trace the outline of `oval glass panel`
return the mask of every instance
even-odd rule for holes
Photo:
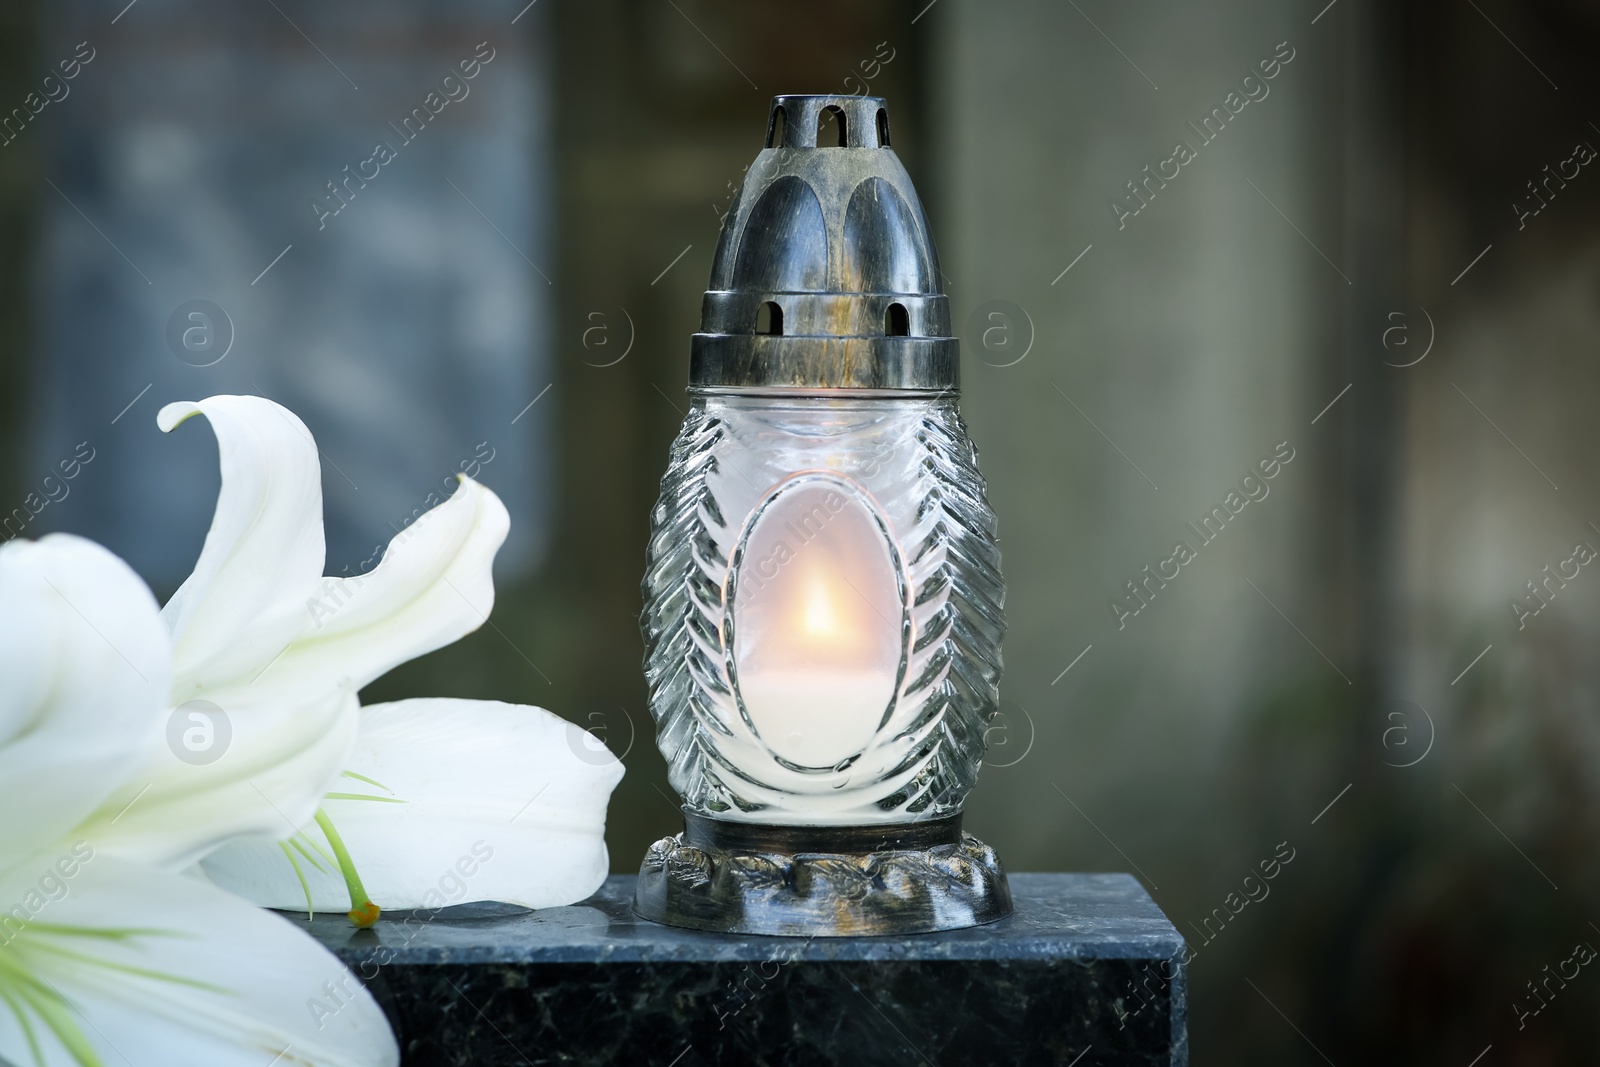
[[[730,671],[736,693],[752,726],[772,753],[785,762],[803,768],[832,768],[861,752],[883,724],[897,690],[903,650],[905,609],[897,552],[871,503],[847,481],[824,476],[796,479],[774,493],[758,509],[740,547],[730,615],[733,643]]]

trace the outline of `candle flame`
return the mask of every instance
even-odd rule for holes
[[[803,609],[802,624],[804,632],[810,637],[828,637],[833,635],[838,628],[838,618],[833,598],[820,571],[813,571],[808,586]]]

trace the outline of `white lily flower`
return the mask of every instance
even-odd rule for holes
[[[490,564],[509,527],[509,516],[494,493],[464,477],[456,493],[396,537],[373,572],[353,578],[325,578],[319,454],[309,431],[293,412],[255,396],[216,396],[194,403],[170,403],[157,417],[168,432],[196,413],[210,420],[220,448],[222,483],[216,511],[196,568],[161,613],[173,637],[172,705],[202,701],[221,710],[232,736],[216,761],[194,766],[164,746],[155,746],[144,766],[98,810],[90,830],[118,820],[117,854],[166,866],[187,866],[237,836],[287,837],[311,820],[321,793],[343,768],[357,731],[359,688],[398,664],[452,642],[482,624],[494,602]]]
[[[423,701],[361,711],[356,691],[394,666],[457,640],[484,623],[493,605],[492,561],[509,530],[509,517],[495,493],[462,475],[456,492],[397,535],[371,573],[349,578],[325,577],[319,454],[309,430],[292,413],[263,397],[216,396],[163,407],[157,421],[168,432],[195,414],[207,416],[218,440],[223,478],[217,509],[195,570],[161,613],[173,636],[172,705],[198,700],[221,710],[232,737],[216,761],[193,766],[164,745],[94,813],[89,830],[117,824],[116,855],[172,867],[198,861],[218,883],[264,906],[327,907],[329,881],[348,886],[354,914],[370,901],[387,908],[424,907],[425,888],[480,841],[508,803],[506,846],[466,898],[547,906],[574,902],[597,890],[606,873],[604,812],[622,764],[546,711],[485,702]],[[317,797],[345,769],[381,782],[391,803],[329,799],[318,831],[304,832],[317,812]],[[299,859],[273,842],[292,837]],[[317,856],[324,835],[334,855]]]
[[[392,1067],[398,1050],[380,1009],[336,958],[280,918],[193,879],[119,858],[121,821],[94,815],[112,794],[137,781],[142,756],[165,742],[172,648],[151,593],[130,569],[104,548],[79,538],[54,534],[37,543],[16,541],[0,547],[0,812],[0,1003],[0,1061],[49,1067],[127,1062],[196,1067],[259,1067],[269,1061],[330,1067]],[[174,834],[191,837],[174,809]]]

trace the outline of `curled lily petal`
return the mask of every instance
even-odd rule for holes
[[[27,921],[0,925],[0,1061],[61,1067],[101,1064],[160,1064],[164,1067],[262,1067],[269,1063],[322,1067],[394,1067],[399,1053],[383,1013],[355,977],[333,955],[282,919],[200,881],[126,862],[79,847],[74,851],[41,854],[0,880],[0,900],[18,899],[36,887],[40,867],[60,890],[56,899],[45,899]]]
[[[61,837],[104,801],[131,773],[132,755],[157,745],[163,723],[169,671],[169,643],[152,595],[135,573],[111,552],[82,538],[53,534],[38,542],[12,541],[0,547],[0,721],[0,871],[17,858]]]
[[[535,908],[570,904],[591,895],[604,880],[609,866],[603,831],[607,801],[623,772],[622,764],[590,734],[541,708],[495,702],[449,699],[417,699],[363,708],[360,734],[349,764],[351,790],[372,799],[352,799],[337,793],[324,801],[374,902],[386,909],[430,909],[473,901],[499,901]],[[305,888],[280,849],[266,841],[238,841],[210,855],[202,864],[214,882],[268,907],[304,910],[308,888],[316,910],[342,910],[349,905],[344,883],[330,866],[302,865]]]
[[[227,749],[215,759],[191,759],[176,746],[158,746],[140,763],[131,780],[102,806],[84,832],[119,855],[165,866],[186,866],[233,837],[263,835],[285,838],[309,819],[321,794],[329,788],[355,735],[355,689],[409,659],[449,643],[482,624],[493,604],[492,561],[510,526],[505,508],[490,490],[464,477],[457,492],[397,536],[373,573],[349,579],[320,577],[322,546],[316,449],[302,423],[277,405],[258,397],[212,397],[198,403],[169,405],[160,415],[165,428],[195,413],[205,413],[215,427],[223,458],[223,491],[200,564],[165,610],[176,641],[172,697],[178,713],[230,733]],[[219,648],[213,634],[230,637],[234,644]]]
[[[392,539],[380,563],[368,574],[350,578],[325,577],[299,609],[304,626],[279,660],[263,673],[259,683],[271,690],[316,688],[347,678],[359,688],[401,663],[451,643],[482,625],[493,606],[492,562],[509,529],[509,515],[497,495],[479,483],[459,475],[459,487],[446,501],[431,509]]]
[[[157,414],[160,428],[169,432],[196,413],[206,415],[216,436],[221,464],[221,492],[196,568],[162,610],[174,641],[174,703],[181,703],[216,685],[256,675],[304,628],[305,602],[319,583],[325,562],[319,454],[311,434],[297,415],[262,397],[220,395],[199,401],[168,404]]]

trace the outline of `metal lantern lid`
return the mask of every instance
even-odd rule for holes
[[[951,331],[948,301],[940,287],[937,257],[921,204],[907,173],[891,146],[887,108],[883,98],[846,95],[784,95],[772,100],[765,149],[757,155],[723,224],[703,305],[701,329],[692,339],[690,383],[692,388],[723,389],[950,391],[957,387],[959,342]],[[818,145],[819,123],[831,112],[834,142]]]

